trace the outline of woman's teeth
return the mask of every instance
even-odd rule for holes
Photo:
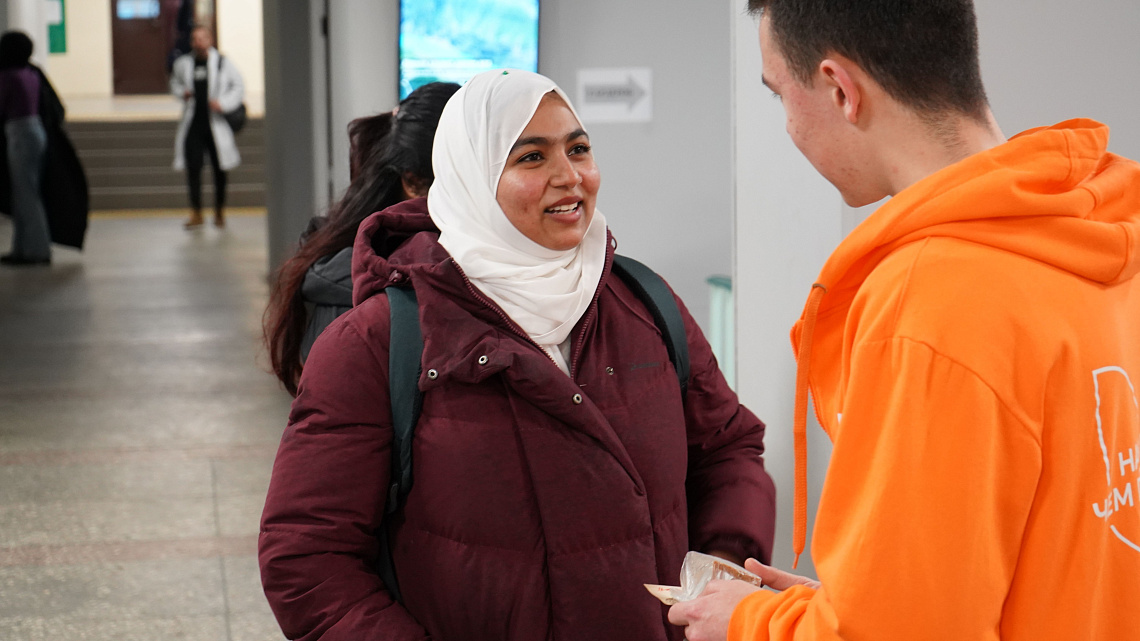
[[[546,213],[555,214],[561,214],[570,213],[576,210],[580,203],[573,203],[565,206],[549,208],[545,210]]]

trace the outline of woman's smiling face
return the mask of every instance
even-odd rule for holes
[[[529,239],[548,249],[569,250],[580,244],[593,218],[596,196],[600,183],[600,174],[593,158],[588,136],[568,106],[557,93],[550,92],[543,97],[534,115],[510,151],[497,187],[496,199],[509,221]]]

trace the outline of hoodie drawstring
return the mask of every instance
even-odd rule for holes
[[[799,557],[805,549],[807,517],[807,474],[806,429],[808,405],[808,376],[815,323],[822,297],[828,290],[823,284],[814,283],[805,310],[797,353],[798,357],[795,390],[795,400],[793,429],[795,461],[793,531],[793,549],[794,555],[793,570],[798,564]]]

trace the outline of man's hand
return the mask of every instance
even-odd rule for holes
[[[669,609],[668,618],[671,623],[685,627],[685,638],[689,641],[722,641],[726,638],[728,626],[734,609],[740,601],[760,588],[740,580],[724,581],[710,581],[700,596],[693,600],[679,603]]]
[[[803,585],[818,590],[821,586],[820,582],[808,578],[783,571],[763,564],[753,559],[748,559],[744,565],[745,569],[761,577],[765,586],[778,591],[783,591],[795,585]]]
[[[222,109],[220,105],[217,100],[209,100],[209,106],[212,111],[218,113],[222,113]]]
[[[711,581],[699,597],[691,601],[678,603],[670,608],[668,618],[671,623],[685,627],[685,638],[689,641],[721,641],[726,639],[728,626],[736,606],[745,598],[760,588],[742,581]],[[782,591],[796,585],[804,585],[813,589],[819,589],[821,585],[818,581],[783,571],[763,564],[753,559],[747,559],[744,564],[745,569],[761,577],[765,586],[777,591]]]

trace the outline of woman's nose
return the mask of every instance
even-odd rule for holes
[[[552,169],[551,183],[557,186],[575,186],[581,182],[581,176],[577,169],[568,157],[563,156],[560,161],[556,162]]]

